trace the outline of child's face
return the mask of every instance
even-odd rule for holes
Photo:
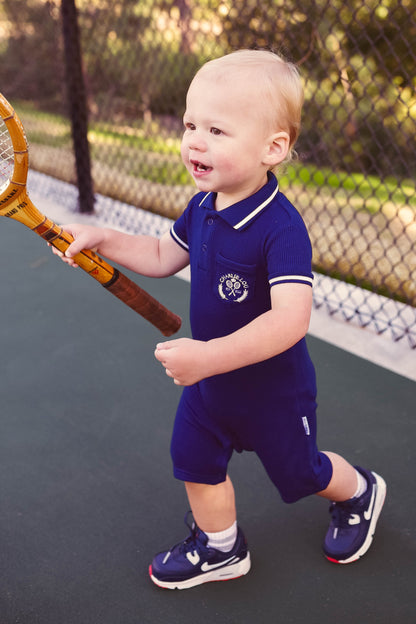
[[[232,77],[229,82],[215,80],[215,75],[205,74],[196,77],[189,88],[184,119],[185,129],[181,149],[182,159],[200,191],[217,191],[216,209],[222,209],[253,194],[267,182],[267,171],[273,163],[269,162],[269,144],[272,133],[266,121],[263,106],[253,89],[242,77]]]

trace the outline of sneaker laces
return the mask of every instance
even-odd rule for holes
[[[184,540],[178,543],[174,546],[166,553],[165,560],[167,560],[171,553],[177,550],[186,557],[187,553],[196,554],[206,548],[203,539],[203,535],[204,535],[196,524],[194,520],[190,521],[190,517],[192,517],[192,512],[188,511],[185,516],[184,521],[190,531],[189,536]]]
[[[336,525],[340,527],[349,525],[350,524],[355,524],[354,520],[365,508],[371,496],[371,488],[369,487],[364,494],[357,498],[353,498],[346,501],[338,502],[332,502],[329,511]]]
[[[184,521],[190,530],[190,534],[182,543],[183,548],[183,552],[188,552],[191,550],[196,550],[202,543],[201,539],[198,538],[202,537],[201,532],[199,528],[193,519],[190,523],[189,518],[192,517],[192,512],[188,511],[185,516]]]
[[[357,509],[356,505],[350,501],[344,502],[332,502],[330,506],[329,511],[335,527],[340,528],[348,527],[356,514],[354,513]]]

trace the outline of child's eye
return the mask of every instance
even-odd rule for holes
[[[222,133],[223,132],[219,129],[215,127],[212,127],[210,130],[211,133],[215,135],[221,135]]]
[[[189,122],[185,122],[184,124],[185,130],[195,130],[195,125],[193,123]]]

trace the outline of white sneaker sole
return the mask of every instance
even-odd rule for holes
[[[360,549],[349,558],[342,560],[337,560],[327,557],[330,561],[342,564],[347,564],[355,561],[362,557],[367,552],[371,545],[375,531],[377,522],[384,504],[386,493],[386,484],[383,478],[372,471],[372,475],[375,477],[377,485],[377,490],[372,517],[367,537]]]
[[[224,581],[238,578],[248,573],[251,566],[250,553],[247,551],[247,556],[242,560],[234,564],[213,570],[184,581],[176,581],[168,582],[162,581],[153,576],[151,567],[150,565],[149,572],[152,581],[158,586],[162,588],[173,589],[187,589],[204,583],[216,581]]]

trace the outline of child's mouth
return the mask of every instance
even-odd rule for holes
[[[212,167],[207,166],[202,163],[198,161],[191,161],[191,163],[193,167],[193,172],[196,173],[202,173],[207,172],[212,170]]]

